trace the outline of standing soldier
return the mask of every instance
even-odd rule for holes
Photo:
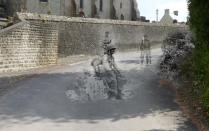
[[[149,64],[151,64],[151,45],[147,35],[144,35],[142,39],[142,42],[140,44],[141,58],[141,64],[145,63],[144,62],[144,59],[146,59],[146,63]]]

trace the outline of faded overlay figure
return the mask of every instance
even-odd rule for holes
[[[105,38],[103,42],[103,46],[102,44],[104,51],[104,55],[108,53],[107,52],[108,48],[107,50],[108,46],[112,43],[112,41],[109,36],[109,32],[105,32]]]
[[[119,73],[119,72],[116,66],[113,54],[115,53],[116,49],[115,43],[114,45],[112,42],[112,41],[109,36],[109,32],[105,32],[105,38],[102,44],[103,52],[103,54],[97,58],[93,59],[93,61],[91,63],[92,67],[93,66],[95,73],[96,76],[100,76],[102,72],[101,67],[102,69],[102,65],[103,67],[105,62],[106,64],[106,61],[109,66],[110,70],[114,71],[115,73]]]
[[[105,32],[105,38],[103,42],[104,56],[106,55],[106,60],[109,66],[110,70],[114,71],[115,73],[119,73],[119,72],[116,66],[115,61],[113,54],[115,54],[116,48],[115,44],[113,43],[112,42],[112,41],[109,36],[109,32]]]
[[[91,66],[94,68],[95,76],[100,77],[101,73],[102,73],[102,69],[104,66],[104,58],[107,53],[107,50],[108,46],[111,42],[112,41],[109,37],[109,32],[105,32],[105,38],[102,42],[102,46],[101,44],[102,50],[102,54],[98,55],[97,58],[93,59],[91,63]]]
[[[144,64],[146,61],[146,64],[151,64],[151,44],[149,40],[147,35],[144,35],[140,44],[141,58],[140,56],[141,60],[141,64]]]
[[[92,60],[91,64],[94,69],[96,77],[101,79],[108,88],[107,92],[108,96],[108,98],[112,98],[121,99],[121,90],[119,86],[119,81],[121,81],[121,75],[117,67],[115,62],[114,55],[116,51],[116,47],[114,43],[112,43],[112,41],[109,36],[109,32],[105,32],[105,38],[103,41],[102,45],[103,51],[101,56],[97,56],[99,57]]]

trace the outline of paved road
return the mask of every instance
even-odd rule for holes
[[[62,66],[17,83],[15,88],[13,88],[4,95],[0,97],[0,131],[197,131],[197,129],[184,115],[174,101],[175,97],[174,93],[168,89],[164,88],[159,85],[160,78],[157,72],[157,62],[161,54],[159,49],[152,50],[153,57],[152,64],[147,66],[139,64],[139,53],[135,52],[123,53],[118,53],[116,57],[118,66],[121,70],[124,80],[122,90],[124,95],[122,100],[106,99],[105,95],[101,97],[93,96],[87,100],[81,99],[87,97],[80,92],[77,92],[77,96],[69,96],[69,92],[75,91],[78,87],[90,82],[90,85],[98,84],[100,80],[93,78],[95,77],[86,78],[89,71],[92,71],[89,65],[89,61],[69,66]]]

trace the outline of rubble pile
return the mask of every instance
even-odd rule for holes
[[[178,76],[180,70],[179,69],[181,64],[186,56],[192,53],[193,49],[195,48],[191,33],[176,33],[168,36],[164,41],[162,47],[163,55],[160,64],[160,72],[162,79],[164,79],[172,81],[177,80]]]
[[[91,66],[93,67],[94,71],[94,75],[87,73],[82,77],[78,79],[78,84],[75,89],[76,90],[68,90],[66,94],[68,98],[77,101],[93,100],[110,99],[114,98],[115,99],[121,99],[122,97],[122,88],[126,81],[122,76],[119,70],[116,65],[114,55],[116,50],[116,46],[115,45],[109,37],[109,31],[105,32],[105,39],[104,39],[102,47],[103,49],[102,53],[91,61]]]
[[[76,81],[77,81],[73,89],[69,89],[66,93],[66,96],[72,101],[84,102],[89,101],[96,101],[106,99],[108,98],[107,91],[108,88],[107,87],[104,83],[102,79],[95,79],[94,75],[90,74],[90,72],[86,72],[82,74],[82,75],[78,77]]]
[[[107,70],[103,72],[102,73],[99,78],[93,74],[89,73],[91,72],[86,72],[82,73],[79,77],[76,78],[76,84],[72,86],[69,87],[65,93],[68,99],[74,102],[81,102],[96,101],[108,99],[120,99],[117,97],[118,93],[117,86],[120,90],[119,95],[124,95],[128,96],[126,92],[123,94],[122,87],[126,84],[126,80],[121,76],[116,78],[113,72]]]

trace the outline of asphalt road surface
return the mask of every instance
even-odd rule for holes
[[[99,79],[94,77],[92,68],[89,61],[82,62],[72,65],[56,67],[30,78],[20,81],[10,90],[0,97],[0,131],[198,131],[195,125],[190,122],[182,112],[179,107],[175,102],[175,94],[168,88],[161,87],[159,83],[160,79],[157,66],[161,53],[160,49],[154,49],[152,52],[152,65],[140,64],[140,53],[136,52],[116,53],[116,61],[117,65],[120,70],[123,77],[120,84],[122,92],[122,99],[118,100],[113,98],[108,100],[103,82]]]

